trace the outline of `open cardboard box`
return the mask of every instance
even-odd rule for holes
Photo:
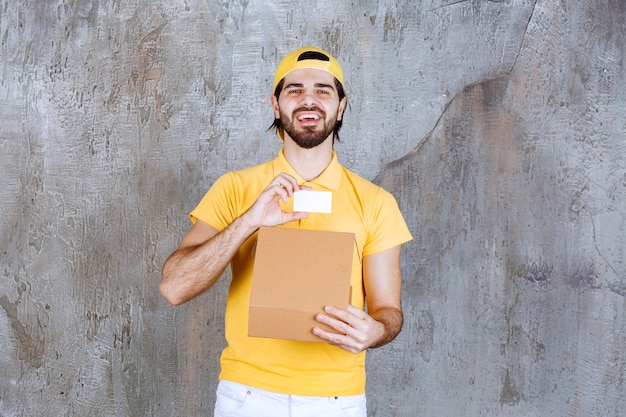
[[[313,326],[331,331],[335,330],[316,321],[314,316],[323,312],[323,308],[328,305],[346,308],[350,301],[351,290],[350,283],[355,235],[350,233],[270,227],[263,227],[259,229],[257,242],[249,309],[249,336],[303,341],[324,342],[312,333]]]

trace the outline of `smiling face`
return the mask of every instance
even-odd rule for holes
[[[336,123],[341,120],[345,106],[345,98],[340,100],[335,84],[335,77],[324,70],[303,68],[291,71],[284,77],[282,90],[277,98],[273,95],[272,102],[276,119],[280,119],[285,138],[293,140],[298,146],[308,149],[318,146],[332,136]]]

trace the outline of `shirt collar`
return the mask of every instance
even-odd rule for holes
[[[342,168],[339,163],[335,152],[333,150],[331,160],[329,164],[321,174],[315,179],[311,181],[305,181],[295,170],[286,159],[284,155],[283,149],[281,149],[277,158],[273,162],[273,172],[275,177],[282,172],[284,172],[296,178],[298,184],[314,184],[335,192],[339,187],[342,174]]]

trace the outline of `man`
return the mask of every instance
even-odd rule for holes
[[[365,416],[365,350],[387,344],[399,333],[403,320],[400,299],[401,284],[400,249],[411,237],[394,198],[381,188],[347,170],[338,163],[332,144],[338,135],[347,101],[342,69],[334,57],[319,48],[305,47],[292,52],[283,59],[277,69],[271,101],[275,116],[274,126],[285,144],[276,159],[261,165],[223,175],[211,188],[190,216],[194,225],[164,265],[160,291],[169,303],[178,305],[200,294],[213,285],[230,262],[233,276],[226,307],[225,330],[228,345],[222,353],[215,416]],[[353,261],[351,284],[353,288],[352,305],[346,309],[328,305],[315,319],[335,329],[338,333],[327,332],[317,327],[311,330],[319,339],[319,343],[247,337],[248,309],[257,230],[262,226],[274,226],[355,233],[358,252]],[[294,192],[306,189],[332,191],[332,214],[294,212],[289,209]],[[363,310],[367,294],[367,313]]]

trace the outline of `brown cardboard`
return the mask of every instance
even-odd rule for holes
[[[350,301],[350,281],[355,235],[350,233],[268,227],[261,227],[258,233],[249,311],[248,336],[319,342],[323,341],[312,333],[313,327],[319,327],[329,331],[333,330],[315,320],[315,316],[323,311],[323,307],[329,305],[346,308]]]

